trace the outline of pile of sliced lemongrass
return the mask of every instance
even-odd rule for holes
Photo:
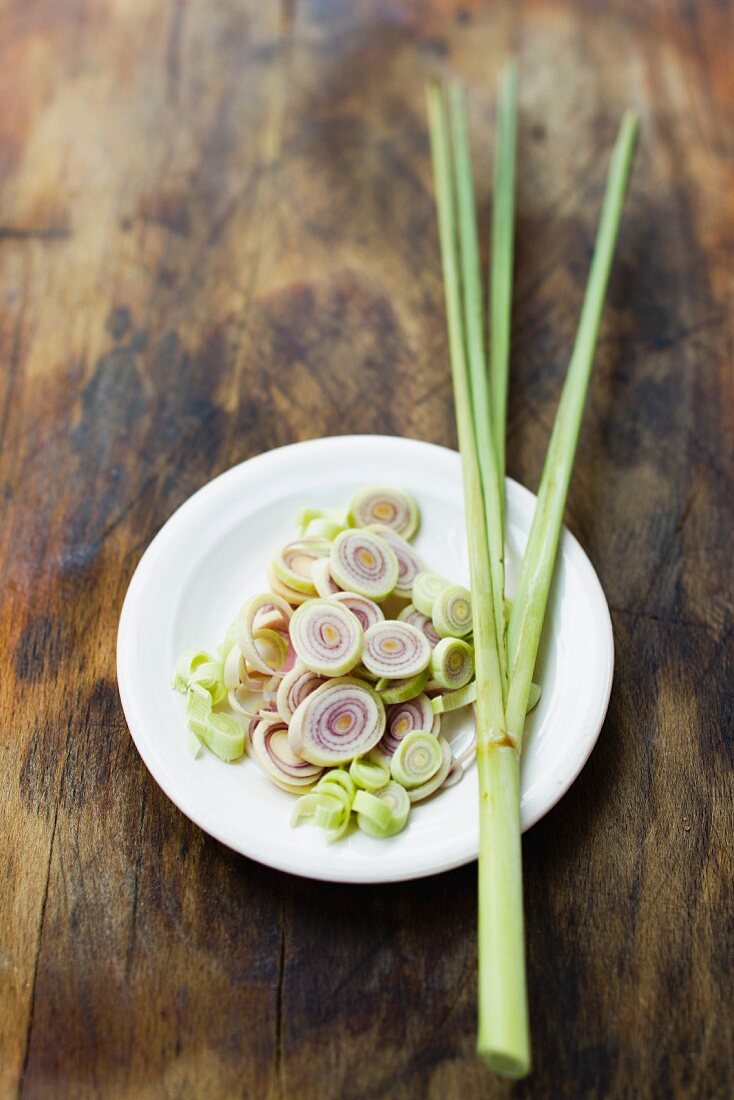
[[[489,299],[489,354],[485,354],[485,325],[466,110],[462,87],[434,84],[428,88],[428,109],[450,350],[460,448],[462,457],[474,624],[476,682],[460,691],[476,700],[478,773],[480,790],[478,1050],[492,1068],[508,1077],[523,1077],[530,1071],[530,1054],[523,924],[520,803],[520,761],[526,712],[538,689],[532,682],[606,289],[631,163],[638,121],[630,113],[623,119],[611,163],[592,265],[573,352],[551,437],[517,590],[510,606],[505,594],[504,561],[504,505],[505,435],[512,283],[517,83],[515,67],[511,66],[500,88],[495,147],[495,173]],[[511,606],[508,629],[504,615]]]
[[[334,840],[344,835],[351,822],[373,837],[389,837],[405,828],[411,805],[460,780],[473,754],[473,742],[457,758],[441,733],[441,716],[475,701],[472,602],[470,591],[429,570],[409,541],[419,528],[418,504],[407,494],[395,488],[370,487],[355,494],[346,512],[306,509],[301,513],[301,535],[274,553],[268,571],[270,590],[247,599],[217,653],[187,651],[178,663],[173,686],[187,696],[191,748],[196,756],[204,745],[226,762],[248,753],[277,787],[299,796],[291,820],[308,817]]]

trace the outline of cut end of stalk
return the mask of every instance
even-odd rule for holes
[[[487,1066],[499,1075],[508,1079],[516,1080],[521,1079],[529,1075],[531,1068],[530,1055],[515,1055],[507,1051],[479,1045],[478,1053]]]

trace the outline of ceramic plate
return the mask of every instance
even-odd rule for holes
[[[293,797],[275,788],[249,757],[228,765],[206,751],[195,761],[188,751],[184,698],[170,689],[176,657],[187,648],[215,648],[247,595],[268,589],[265,568],[273,549],[295,535],[295,518],[302,505],[341,507],[361,485],[379,483],[403,487],[419,501],[423,523],[414,544],[430,567],[457,582],[469,584],[459,454],[425,442],[382,436],[343,436],[300,443],[270,451],[229,470],[198,491],[169,519],[142,557],[130,585],[121,614],[118,641],[118,679],[124,711],[137,748],[157,783],[186,815],[209,834],[248,857],[281,870],[321,880],[367,883],[405,880],[435,874],[476,859],[478,847],[478,805],[476,771],[472,765],[461,782],[413,808],[407,829],[391,840],[375,840],[356,830],[337,843],[328,845],[321,830],[306,824],[289,826]],[[528,829],[559,800],[583,767],[599,733],[607,707],[613,672],[613,640],[609,612],[598,578],[578,542],[564,530],[536,676],[543,688],[540,703],[528,719],[522,767],[522,823]],[[513,589],[536,498],[527,490],[508,479],[508,591]],[[460,750],[471,738],[471,711],[467,709],[446,718],[442,733]]]

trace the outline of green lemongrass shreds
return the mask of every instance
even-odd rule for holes
[[[454,691],[437,696],[431,700],[431,705],[434,715],[440,715],[474,703],[477,696],[477,688],[476,681],[472,681],[464,686]]]
[[[484,345],[482,288],[480,271],[475,202],[473,189],[467,113],[463,87],[455,84],[449,90],[448,97],[454,165],[454,180],[463,288],[463,317],[472,417],[483,494],[490,570],[493,592],[493,607],[503,698],[507,698],[507,676],[503,604],[504,590],[504,535],[503,522],[505,486],[497,465],[490,405],[490,394]]]
[[[243,756],[245,743],[245,731],[243,725],[231,715],[212,712],[212,697],[208,689],[200,684],[192,684],[188,693],[188,725],[191,732],[223,761],[231,761]]]
[[[462,304],[456,244],[456,222],[446,108],[441,88],[434,84],[428,88],[428,111],[434,169],[450,353],[464,485],[472,596],[474,608],[477,693],[477,760],[480,794],[479,902],[479,1012],[478,1049],[491,1065],[512,1076],[527,1074],[530,1060],[524,949],[519,805],[520,789],[519,751],[505,733],[504,698],[496,622],[483,490],[475,438],[464,342]]]
[[[489,294],[489,383],[493,441],[495,445],[497,474],[500,484],[505,480],[505,445],[513,272],[517,114],[517,65],[513,62],[508,65],[501,81],[497,109],[494,154],[494,196],[493,200]]]
[[[395,835],[405,827],[410,810],[410,802],[407,792],[399,783],[391,781],[379,791],[372,793],[357,790],[352,808],[357,815],[357,823],[360,829],[372,837],[389,837]]]
[[[508,633],[508,652],[511,674],[506,726],[520,745],[561,530],[564,510],[596,346],[598,332],[631,166],[638,122],[636,116],[628,112],[622,121],[610,165],[593,258],[572,355],[553,427],[517,591],[514,598]]]
[[[431,673],[433,681],[441,687],[452,691],[462,688],[473,678],[475,666],[474,653],[470,645],[461,639],[447,637],[442,639],[434,649],[431,658]]]
[[[462,638],[471,633],[472,624],[471,596],[467,588],[460,585],[450,585],[439,593],[434,603],[432,618],[436,632],[443,638],[449,637]]]
[[[207,651],[191,649],[184,652],[177,661],[171,686],[178,692],[185,693],[194,673],[201,665],[217,661],[216,657]]]

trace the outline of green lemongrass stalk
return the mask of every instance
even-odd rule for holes
[[[628,112],[623,119],[611,161],[592,263],[573,351],[552,431],[517,592],[514,599],[508,632],[508,649],[511,672],[507,714],[507,727],[515,741],[521,743],[529,694],[553,573],[565,505],[596,346],[599,327],[630,171],[638,124],[636,116]]]
[[[449,116],[453,154],[453,173],[457,207],[463,298],[465,349],[468,362],[473,424],[483,492],[493,592],[493,601],[503,697],[506,703],[508,688],[505,636],[504,595],[505,576],[504,563],[504,484],[496,463],[497,445],[493,437],[489,384],[484,346],[484,323],[475,200],[473,186],[465,92],[460,84],[452,84],[448,91]]]
[[[501,485],[505,480],[505,442],[509,365],[514,239],[517,114],[517,66],[513,61],[506,70],[501,82],[498,102],[494,154],[494,189],[492,219],[489,312],[489,375],[492,433],[496,450],[496,466]]]
[[[530,1060],[524,951],[519,801],[520,761],[518,748],[506,734],[484,502],[474,429],[464,340],[461,289],[456,244],[456,217],[446,103],[441,87],[432,84],[428,90],[428,108],[452,371],[463,475],[473,604],[477,611],[474,632],[477,692],[477,762],[480,787],[478,1049],[489,1065],[508,1076],[521,1077],[529,1071]]]

